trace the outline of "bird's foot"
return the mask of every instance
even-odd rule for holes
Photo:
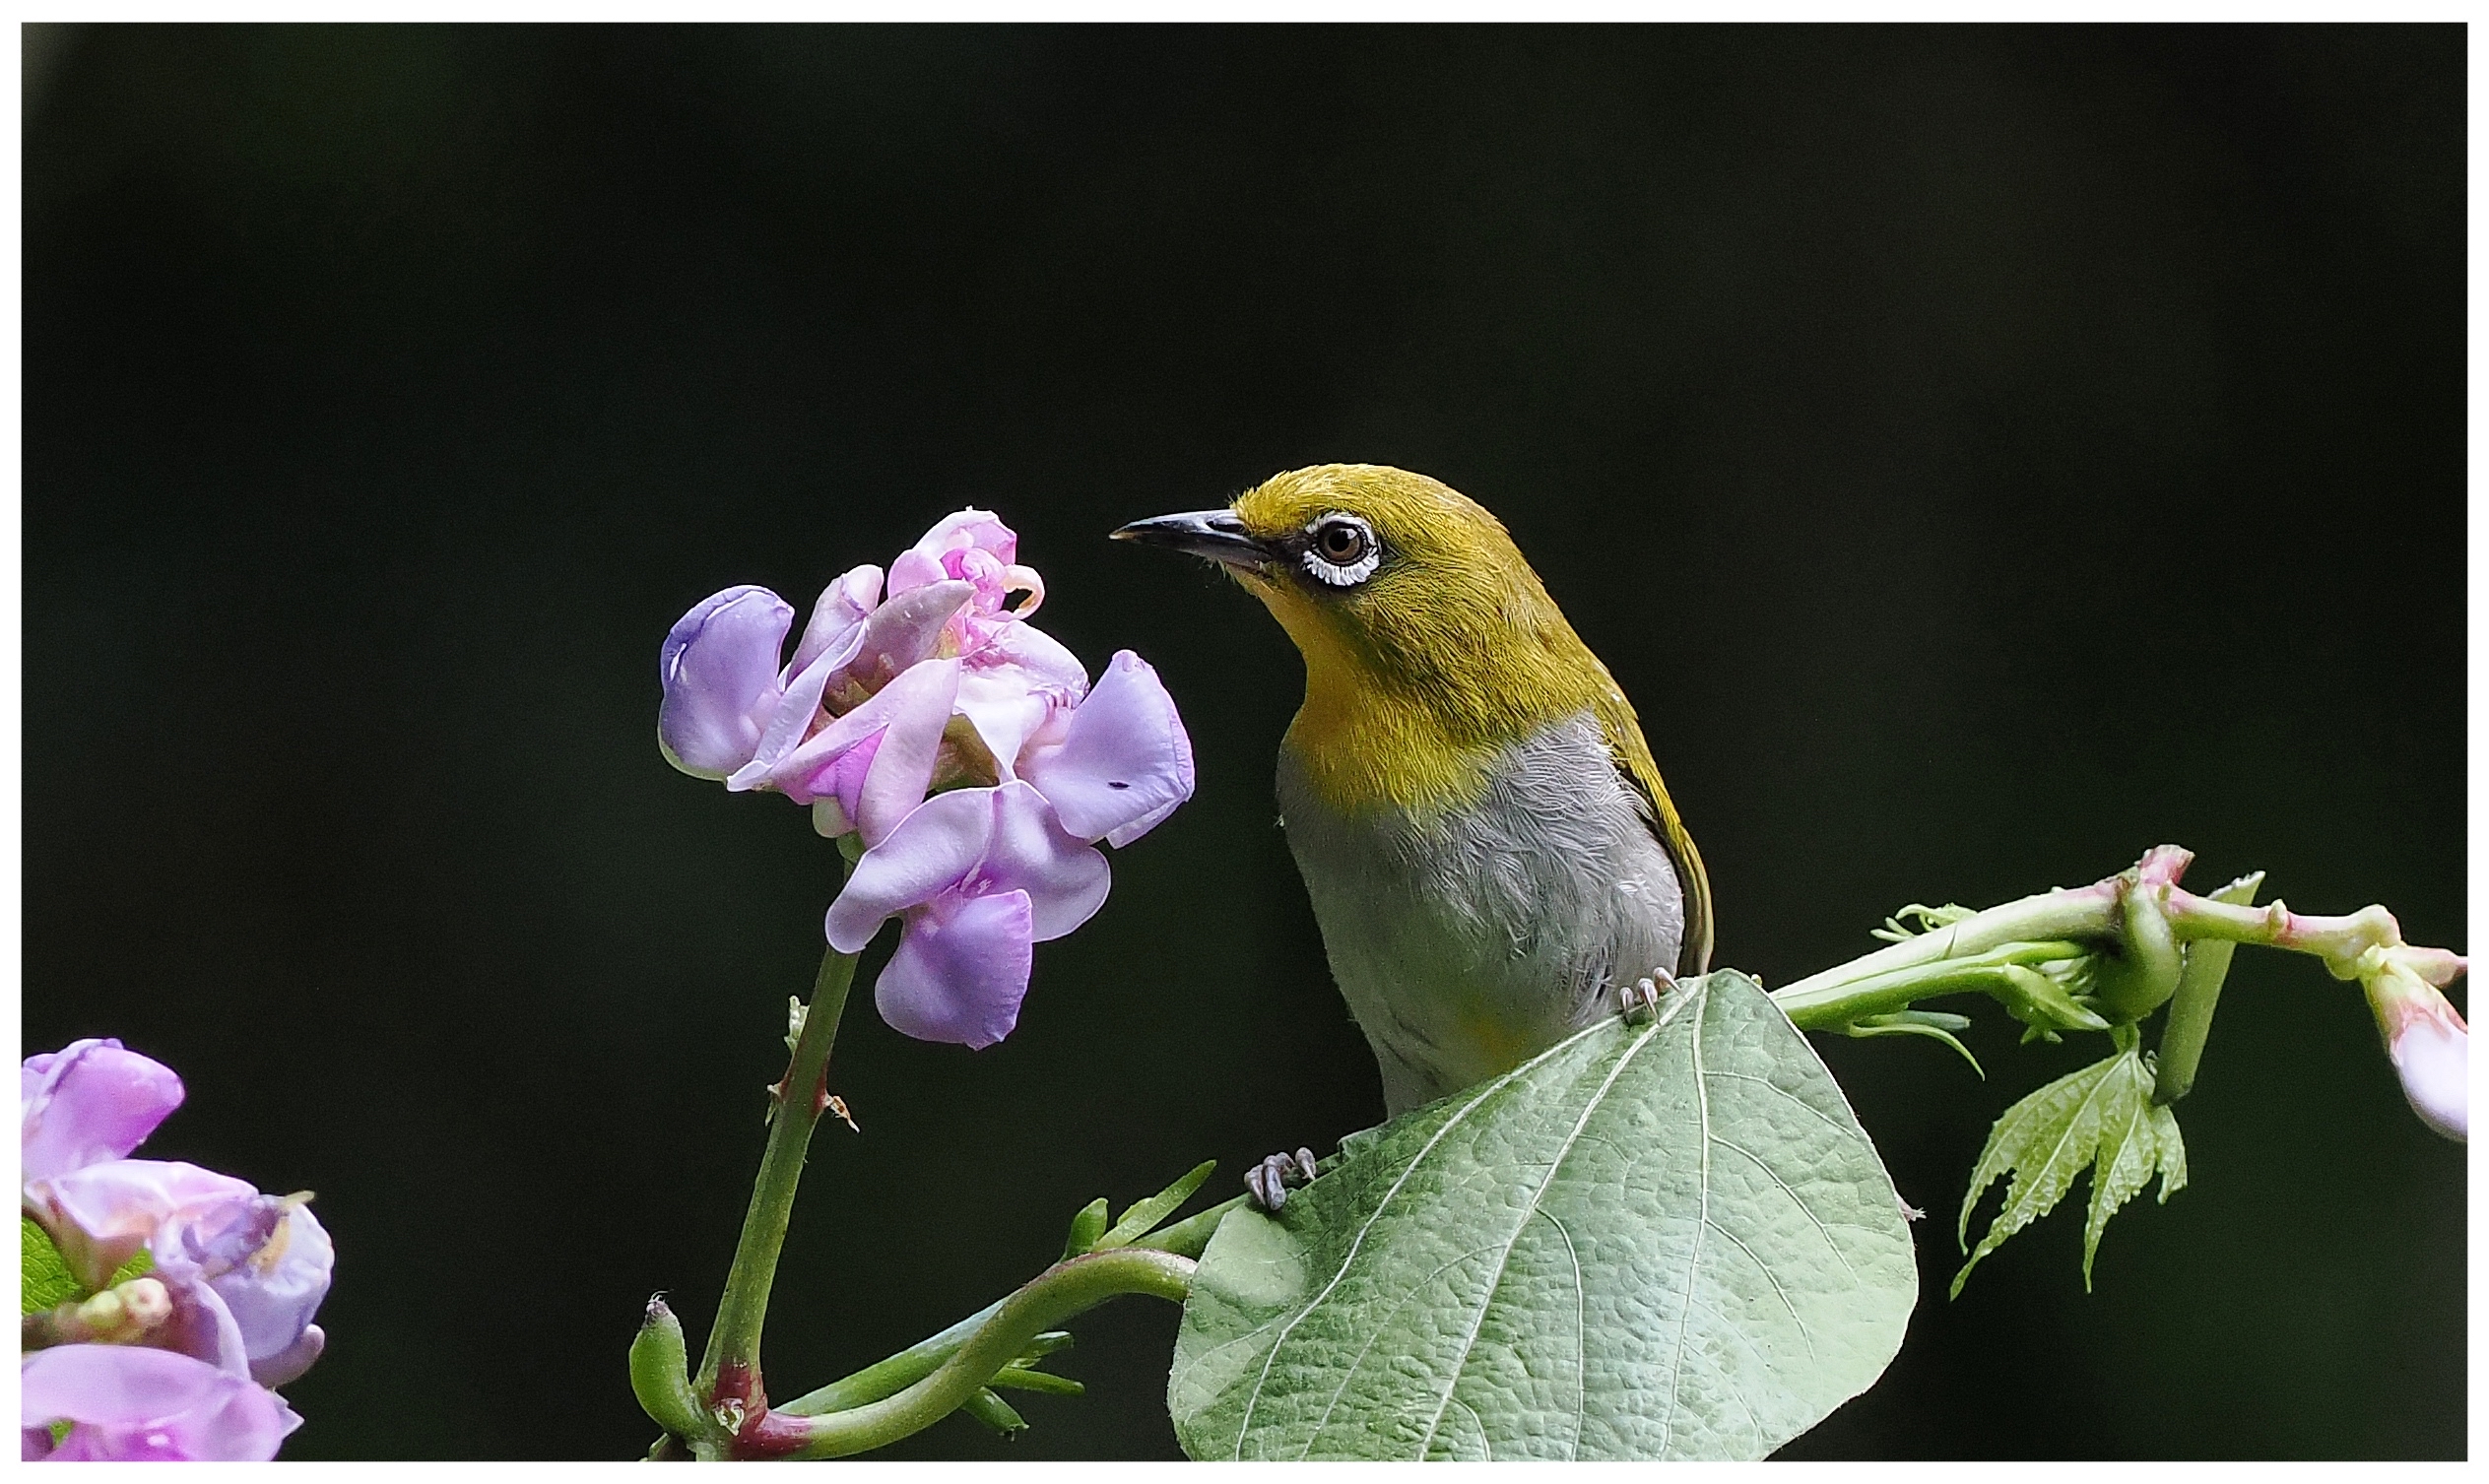
[[[1254,1205],[1265,1211],[1276,1213],[1284,1205],[1288,1189],[1307,1184],[1316,1177],[1316,1164],[1309,1148],[1301,1147],[1292,1152],[1274,1153],[1247,1170],[1244,1179]]]
[[[1619,1014],[1629,1024],[1641,1024],[1657,1013],[1664,998],[1677,994],[1677,984],[1666,971],[1656,970],[1652,974],[1618,989]]]

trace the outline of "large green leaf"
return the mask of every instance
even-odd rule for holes
[[[1652,1022],[1595,1025],[1503,1077],[1403,1116],[1288,1200],[1278,1217],[1241,1208],[1225,1218],[1203,1257],[1179,1334],[1169,1401],[1181,1443],[1197,1458],[1746,1458],[1764,1455],[1871,1384],[1897,1351],[1918,1291],[1911,1243],[1890,1179],[1814,1050],[1749,979],[1724,971],[1687,984]]]

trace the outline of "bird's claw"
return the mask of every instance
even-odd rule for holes
[[[1664,971],[1656,970],[1651,974],[1618,989],[1619,1014],[1629,1024],[1640,1024],[1656,1014],[1664,996],[1672,995],[1678,990],[1675,981]]]
[[[1276,1213],[1284,1205],[1288,1189],[1310,1183],[1316,1176],[1315,1160],[1309,1148],[1301,1147],[1292,1152],[1274,1153],[1247,1170],[1244,1177],[1253,1204],[1266,1211]]]

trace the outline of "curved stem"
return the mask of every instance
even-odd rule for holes
[[[1004,1305],[999,1300],[934,1335],[866,1368],[773,1408],[774,1412],[800,1416],[819,1415],[858,1407],[889,1396],[931,1374],[971,1338]],[[1225,1214],[1248,1203],[1250,1195],[1240,1194],[1181,1221],[1136,1239],[1127,1246],[1198,1259]]]
[[[825,952],[785,1078],[778,1086],[765,1151],[695,1386],[713,1409],[736,1415],[765,1407],[758,1362],[760,1338],[774,1277],[812,1132],[826,1107],[824,1076],[857,959],[832,948]]]
[[[1903,1008],[1920,1000],[1960,993],[1996,993],[2003,981],[2004,969],[2077,957],[2087,951],[2083,944],[2059,938],[2039,941],[2003,941],[1972,955],[1906,962],[1871,973],[1857,972],[1886,957],[1880,952],[1773,992],[1771,998],[1800,1029],[1834,1029],[1866,1016]],[[1932,939],[1953,931],[1948,929],[1922,936]],[[1895,947],[1910,948],[1922,940],[1916,938]],[[1956,926],[1969,927],[1975,919]]]
[[[2081,953],[2080,940],[2114,936],[2121,921],[2119,878],[2114,877],[2084,888],[2049,892],[1993,908],[1782,987],[1769,996],[1795,1018],[1800,1011],[1838,1001],[1851,995],[1911,981],[1905,973],[1978,957],[2011,945],[2073,940]]]
[[[1190,1258],[1148,1249],[1119,1248],[1073,1258],[1046,1270],[998,1306],[973,1334],[929,1374],[897,1393],[864,1405],[815,1416],[775,1411],[744,1429],[737,1452],[742,1456],[822,1458],[845,1456],[883,1447],[918,1432],[965,1404],[1001,1371],[1013,1365],[1039,1333],[1104,1301],[1125,1294],[1144,1294],[1181,1303],[1188,1294],[1196,1263]]]

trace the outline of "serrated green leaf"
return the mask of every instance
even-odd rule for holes
[[[48,1311],[60,1304],[86,1296],[46,1232],[32,1217],[22,1216],[22,1316]]]
[[[1278,1217],[1245,1207],[1227,1215],[1203,1257],[1181,1325],[1168,1398],[1180,1441],[1196,1458],[1755,1458],[1800,1434],[1873,1382],[1898,1349],[1917,1292],[1910,1241],[1889,1177],[1813,1049],[1748,978],[1724,971],[1691,982],[1660,1020],[1594,1025],[1504,1077],[1405,1115],[1289,1199]]]
[[[74,1277],[50,1237],[34,1219],[22,1213],[22,1316],[46,1311],[63,1302],[83,1299],[93,1293]],[[104,1286],[111,1287],[152,1272],[152,1257],[143,1248],[112,1274]]]
[[[1097,1239],[1092,1250],[1113,1248],[1126,1245],[1149,1232],[1190,1197],[1216,1168],[1216,1160],[1202,1162],[1158,1194],[1136,1203],[1118,1218],[1114,1226]]]
[[[1956,1238],[1966,1244],[1969,1222],[1983,1193],[1998,1179],[2010,1176],[2001,1209],[1953,1280],[1949,1292],[1956,1298],[1977,1264],[2014,1235],[2055,1208],[2086,1166],[2092,1170],[2092,1190],[2085,1229],[2084,1273],[2087,1292],[2098,1242],[2111,1216],[2144,1187],[2156,1170],[2162,1175],[2161,1201],[2186,1183],[2184,1147],[2173,1113],[2152,1103],[2153,1072],[2131,1043],[2106,1059],[2050,1083],[2009,1108],[1997,1123],[1975,1168],[1959,1215]]]

